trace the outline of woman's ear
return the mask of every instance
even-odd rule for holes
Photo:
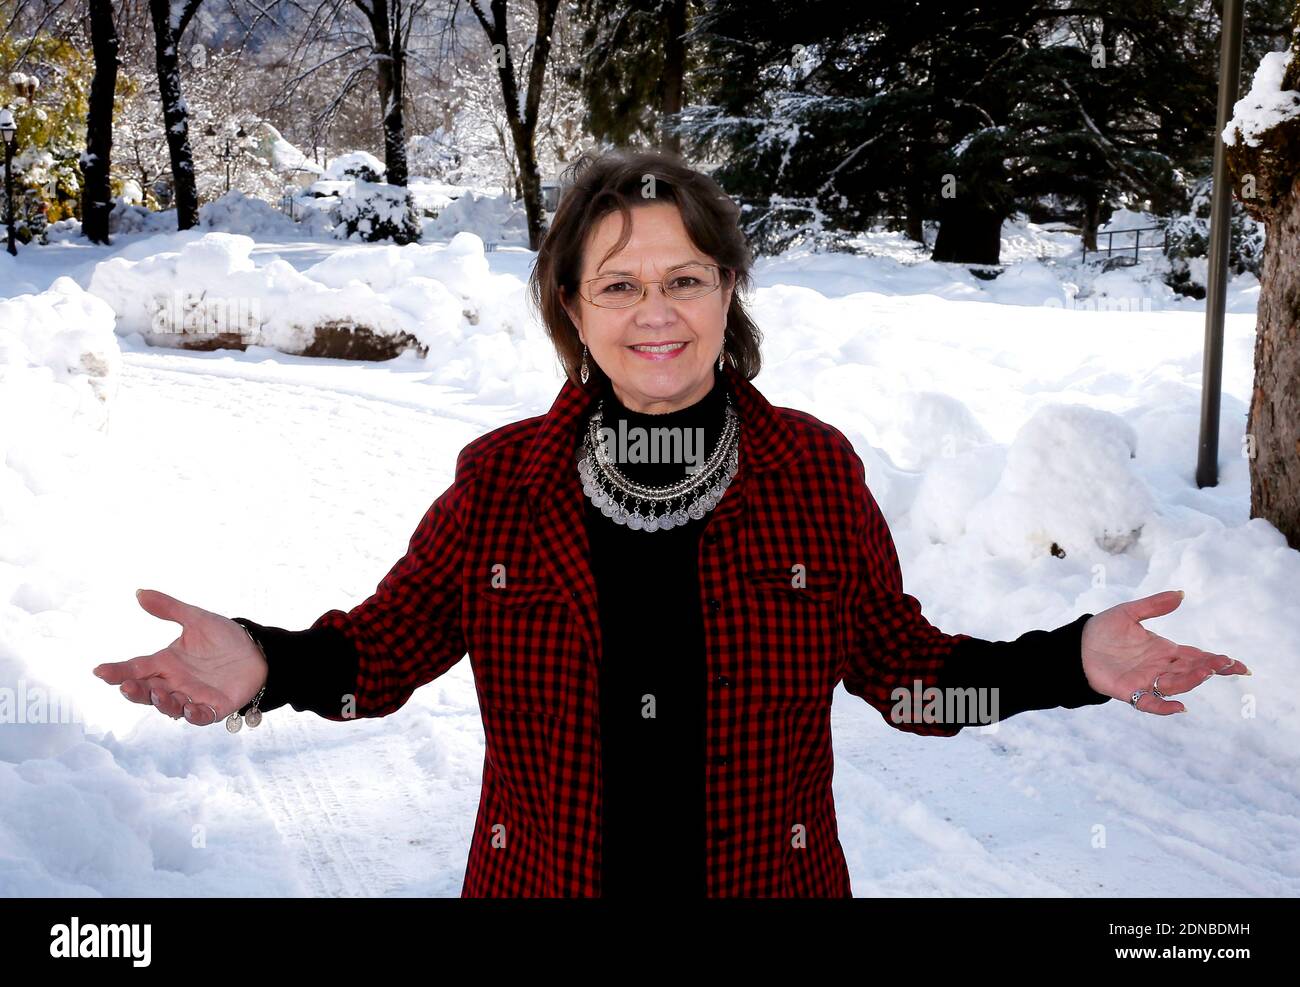
[[[572,300],[566,289],[560,287],[560,299],[563,307],[575,327],[578,331],[580,340],[582,336],[582,331],[580,311],[572,305]]]
[[[723,311],[729,311],[736,280],[735,271],[728,269],[725,273],[722,280],[723,296]]]

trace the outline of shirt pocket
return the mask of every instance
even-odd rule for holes
[[[839,568],[819,567],[808,571],[803,585],[795,585],[790,569],[762,567],[750,570],[744,581],[746,613],[742,632],[745,638],[744,659],[748,664],[752,701],[767,708],[826,707],[831,703],[840,663],[843,573]]]
[[[544,582],[513,577],[499,589],[487,586],[471,588],[468,596],[467,647],[483,712],[560,716],[565,708],[572,690],[576,652],[575,630],[569,597],[560,587]]]

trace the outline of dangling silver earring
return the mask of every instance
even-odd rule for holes
[[[587,347],[585,343],[584,346],[580,374],[581,382],[585,385],[588,381],[590,375],[587,360]]]
[[[722,371],[724,367],[724,363],[725,345],[722,350],[720,350],[717,367],[718,371]]]

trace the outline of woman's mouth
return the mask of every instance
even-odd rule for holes
[[[682,352],[687,343],[679,341],[677,342],[666,342],[638,344],[627,347],[633,352],[644,359],[657,360],[665,360],[672,359]]]

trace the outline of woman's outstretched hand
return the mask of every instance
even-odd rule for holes
[[[1160,698],[1153,687],[1165,696],[1187,693],[1214,675],[1251,674],[1244,664],[1225,655],[1207,652],[1191,646],[1177,644],[1142,627],[1140,620],[1167,614],[1177,608],[1183,597],[1182,591],[1166,591],[1144,598],[1120,604],[1093,616],[1085,624],[1082,637],[1082,658],[1085,674],[1091,687],[1099,693],[1130,702],[1134,693],[1143,690],[1135,706],[1140,711],[1163,715],[1186,711],[1183,703]]]
[[[176,640],[155,654],[98,665],[92,672],[109,684],[119,685],[123,695],[133,702],[151,704],[173,719],[183,716],[194,725],[208,725],[224,719],[250,701],[266,682],[269,666],[242,626],[226,617],[183,602],[156,590],[137,590],[138,602],[149,614],[181,624],[182,632]]]

